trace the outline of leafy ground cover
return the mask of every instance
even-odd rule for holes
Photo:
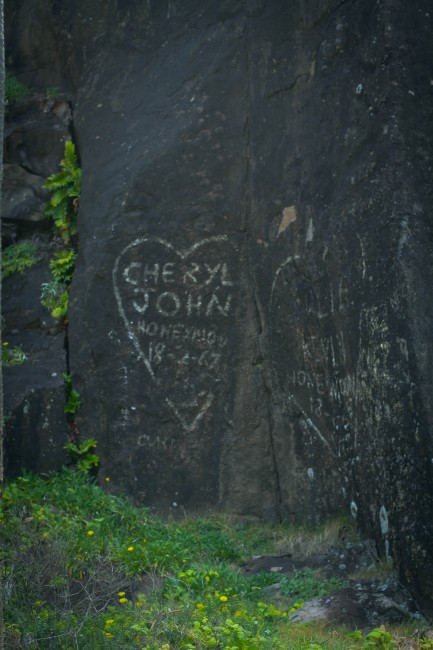
[[[29,241],[24,241],[15,244],[11,244],[3,250],[1,266],[3,279],[8,277],[16,273],[21,273],[38,262],[40,258],[38,254],[36,245]]]
[[[135,507],[126,499],[109,494],[107,489],[90,482],[85,473],[65,470],[49,476],[24,475],[6,487],[3,494],[0,516],[6,646],[10,650],[58,649],[63,650],[200,650],[210,648],[221,650],[259,650],[276,649],[323,650],[410,647],[425,650],[433,648],[433,643],[426,638],[414,640],[411,646],[398,645],[398,637],[381,628],[367,634],[346,630],[330,630],[319,624],[296,624],[296,612],[303,600],[338,589],[341,585],[337,580],[320,580],[310,570],[284,579],[284,601],[273,602],[268,587],[277,580],[271,572],[245,577],[237,567],[256,553],[274,552],[291,533],[287,528],[241,522],[222,516],[165,521],[151,514],[148,509]]]

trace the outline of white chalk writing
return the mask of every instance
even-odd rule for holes
[[[225,260],[223,244],[227,244],[227,238],[221,236],[202,240],[186,251],[178,251],[170,243],[155,237],[146,237],[136,240],[124,248],[116,261],[113,272],[114,289],[120,314],[125,323],[128,334],[153,381],[159,387],[162,397],[166,389],[165,400],[185,430],[192,430],[204,416],[214,401],[216,387],[221,383],[221,375],[227,365],[228,345],[228,328],[233,327],[236,304],[236,273],[232,263]]]

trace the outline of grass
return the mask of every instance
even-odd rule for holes
[[[4,86],[5,99],[6,103],[10,103],[15,101],[29,93],[29,89],[26,85],[21,82],[13,75],[9,73],[6,73],[5,81]]]
[[[220,650],[266,650],[270,649],[329,650],[404,647],[391,645],[389,632],[378,630],[375,639],[363,636],[347,637],[348,630],[330,630],[319,624],[296,624],[296,611],[302,600],[331,592],[340,586],[336,580],[320,580],[312,571],[304,571],[290,578],[268,573],[245,577],[236,567],[252,556],[263,552],[276,553],[281,540],[292,534],[291,529],[254,523],[242,525],[230,517],[213,517],[165,521],[152,515],[147,509],[134,507],[128,500],[108,494],[109,480],[101,488],[90,482],[84,473],[65,470],[49,476],[23,475],[4,489],[0,513],[6,647],[12,650],[199,650],[209,648]],[[275,601],[265,589],[278,580],[284,596]],[[425,644],[411,645],[419,650],[433,647]]]
[[[328,522],[320,528],[312,529],[297,527],[292,527],[282,533],[276,544],[276,551],[281,554],[289,553],[294,557],[304,557],[320,553],[325,553],[338,544],[345,538],[354,539],[354,531],[345,518],[337,518]]]

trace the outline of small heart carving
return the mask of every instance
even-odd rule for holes
[[[179,251],[172,244],[157,237],[145,237],[137,239],[123,249],[115,263],[113,271],[114,290],[120,314],[126,327],[127,334],[144,365],[159,396],[173,412],[184,430],[192,432],[213,405],[225,378],[230,344],[230,329],[234,324],[236,283],[234,261],[227,258],[229,242],[225,235],[201,240],[186,251]]]

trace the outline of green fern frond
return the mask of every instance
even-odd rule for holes
[[[72,250],[67,250],[56,253],[54,258],[50,262],[50,269],[55,280],[64,284],[65,285],[69,285],[72,279],[75,266],[76,253]]]
[[[72,237],[77,233],[77,214],[79,205],[81,174],[73,141],[66,141],[65,146],[64,157],[60,164],[61,171],[48,177],[43,186],[52,193],[52,197],[45,207],[44,214],[53,220],[55,228],[59,233],[67,246],[70,242]],[[70,249],[56,254],[55,258],[50,261],[50,268],[53,279],[42,286],[41,303],[48,308],[54,318],[66,320],[68,311],[69,293],[69,286],[72,279],[75,262],[75,251]]]
[[[67,203],[63,202],[63,203],[54,204],[50,201],[47,205],[44,212],[46,216],[53,219],[57,227],[63,222],[67,223],[66,222],[68,211],[68,207]]]
[[[74,143],[71,141],[66,141],[65,144],[64,158],[62,162],[61,161],[61,166],[66,169],[66,168],[72,170],[78,168],[78,161],[77,157]]]
[[[63,189],[58,189],[54,194],[50,202],[51,207],[56,207],[67,199],[69,195],[69,189],[66,187],[61,188]]]
[[[78,208],[78,199],[80,195],[81,187],[81,170],[78,165],[78,161],[74,143],[68,140],[65,145],[64,157],[60,164],[62,171],[48,177],[43,186],[53,194],[45,209],[46,216],[53,219],[55,227],[60,231],[63,239],[67,244],[70,240],[71,236],[77,232],[76,215]]]
[[[71,175],[69,171],[65,170],[48,177],[45,182],[43,186],[44,188],[50,190],[48,191],[54,192],[63,188],[67,188],[71,183]]]

